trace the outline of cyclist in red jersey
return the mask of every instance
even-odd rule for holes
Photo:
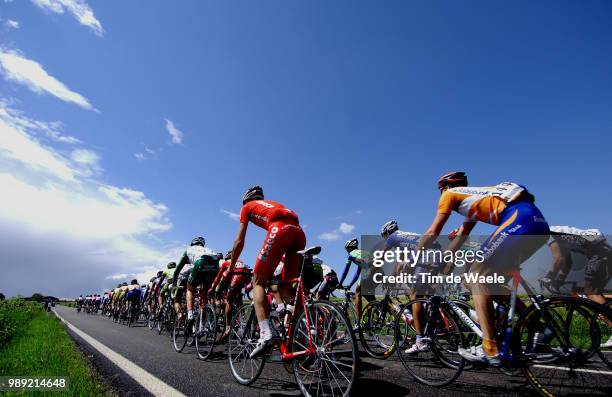
[[[228,251],[224,261],[221,265],[216,277],[208,291],[208,296],[213,296],[216,289],[226,296],[218,299],[225,299],[225,304],[224,308],[225,314],[225,331],[221,338],[222,341],[227,338],[230,328],[230,321],[232,318],[232,304],[236,301],[241,302],[241,290],[250,283],[251,279],[249,266],[238,260],[232,275],[229,270],[232,251]]]
[[[243,249],[247,229],[249,221],[267,230],[267,234],[254,266],[253,293],[253,300],[260,330],[260,339],[250,355],[252,359],[265,351],[272,345],[275,336],[272,332],[268,320],[270,308],[265,295],[265,289],[283,255],[285,255],[285,262],[282,275],[283,279],[298,277],[300,258],[297,252],[305,248],[306,238],[300,226],[297,214],[280,203],[264,199],[263,189],[259,186],[255,186],[247,190],[243,197],[243,205],[240,215],[240,224],[237,236],[234,242],[229,272],[232,272]],[[291,299],[290,286],[283,285],[280,289],[281,296],[286,300]]]

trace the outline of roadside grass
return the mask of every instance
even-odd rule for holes
[[[80,351],[67,333],[64,325],[52,314],[46,313],[38,304],[36,308],[28,307],[30,318],[26,317],[24,322],[18,325],[11,340],[4,347],[0,348],[0,375],[7,376],[40,376],[55,377],[62,376],[69,378],[69,390],[51,393],[58,396],[107,396],[111,394],[98,375]],[[3,392],[4,396],[42,396],[50,393],[40,391],[16,392]],[[14,316],[24,318],[23,313],[12,313]]]

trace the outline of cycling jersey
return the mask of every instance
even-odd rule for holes
[[[587,256],[593,254],[602,249],[603,245],[600,244],[607,240],[599,229],[583,229],[567,226],[550,226],[551,236],[548,242],[549,245],[555,242],[557,242],[570,250]]]
[[[467,221],[479,221],[495,225],[499,225],[501,220],[500,215],[507,207],[511,203],[517,200],[527,190],[523,187],[513,182],[504,182],[495,186],[483,187],[474,187],[468,186],[451,188],[444,191],[441,196],[438,205],[438,214],[450,214],[453,210],[465,216]]]
[[[566,226],[550,226],[551,235],[548,242],[549,246],[556,242],[564,253],[567,261],[567,269],[563,272],[568,272],[572,265],[572,259],[569,252],[573,252],[586,256],[587,262],[584,272],[585,288],[585,292],[590,293],[600,293],[606,286],[612,276],[612,247],[608,244],[606,239],[602,232],[597,229],[582,229]]]
[[[299,219],[296,213],[277,202],[269,200],[253,200],[243,205],[240,214],[240,223],[246,223],[249,221],[262,228],[268,230],[271,224],[276,221],[283,220],[293,223],[299,224]]]
[[[297,251],[304,249],[306,242],[305,235],[299,225],[299,219],[296,213],[279,203],[269,200],[253,200],[243,205],[240,214],[240,223],[246,223],[251,222],[268,231],[254,267],[254,272],[259,274],[269,279],[283,256],[285,256],[285,265],[282,276],[284,278],[293,278],[298,276],[300,261]]]

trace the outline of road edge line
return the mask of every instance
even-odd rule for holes
[[[60,314],[53,310],[53,312],[67,327],[104,356],[116,365],[145,389],[155,396],[165,397],[169,396],[186,397],[186,395],[177,390],[152,374],[103,344],[81,330],[63,318]]]

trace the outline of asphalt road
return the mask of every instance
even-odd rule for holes
[[[198,360],[194,348],[186,347],[183,353],[176,353],[167,334],[160,335],[144,326],[130,328],[113,322],[104,316],[79,313],[73,308],[58,306],[54,309],[68,322],[114,351],[152,374],[177,390],[189,396],[277,396],[300,396],[292,375],[288,374],[280,363],[267,363],[260,379],[250,386],[239,385],[231,375],[223,344],[209,361]],[[480,396],[495,395],[522,396],[534,394],[521,375],[507,376],[496,370],[464,371],[456,382],[444,388],[428,387],[412,380],[399,361],[392,357],[384,361],[364,358],[360,367],[361,375],[355,387],[355,395],[372,397],[383,396]],[[121,396],[149,396],[148,392],[105,357],[74,333],[69,331],[82,350],[91,357],[94,365]]]

